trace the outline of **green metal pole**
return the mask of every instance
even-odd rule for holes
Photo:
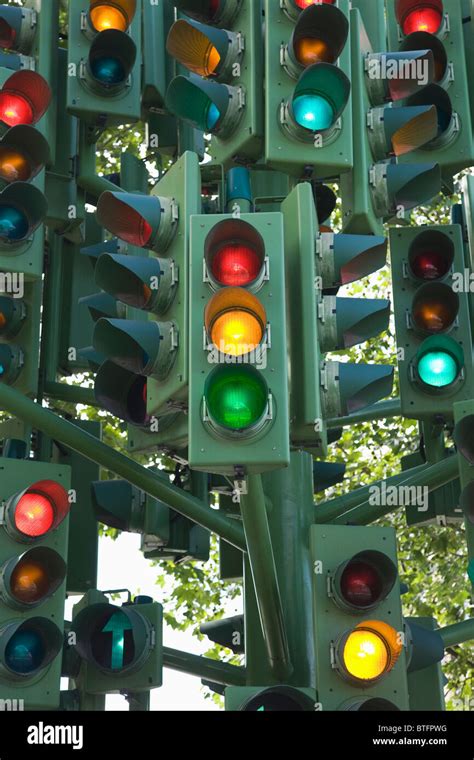
[[[44,385],[43,392],[45,397],[76,404],[81,404],[96,407],[100,406],[95,397],[94,390],[91,388],[50,381]]]
[[[310,528],[314,521],[312,456],[305,452],[298,451],[291,454],[289,467],[262,475],[262,481],[268,507],[268,518],[274,555],[276,563],[285,626],[293,671],[286,683],[301,687],[315,687],[315,662],[312,611],[312,565],[310,547]]]
[[[445,647],[455,646],[474,639],[474,617],[465,621],[448,626],[437,630],[437,632],[441,635]]]
[[[175,487],[133,460],[108,446],[75,425],[37,404],[9,386],[0,383],[0,408],[23,420],[32,424],[34,428],[42,431],[51,438],[60,442],[135,485],[149,495],[162,501],[188,518],[220,536],[233,545],[245,552],[246,546],[242,526],[235,520],[226,517],[217,510],[208,507],[182,489]]]
[[[314,522],[318,524],[323,524],[330,523],[335,519],[366,502],[371,493],[371,489],[376,488],[380,488],[383,482],[388,486],[395,486],[404,482],[408,475],[422,475],[429,469],[430,465],[424,464],[413,468],[408,471],[402,472],[390,477],[384,481],[378,481],[372,484],[360,488],[326,502],[316,505],[316,514]]]
[[[63,242],[61,237],[50,233],[50,241],[44,294],[43,317],[43,325],[48,325],[50,329],[44,329],[42,334],[41,345],[40,378],[40,387],[38,397],[40,401],[44,393],[44,386],[50,381],[55,383],[59,353],[59,325],[62,287],[62,248]]]
[[[399,398],[377,403],[345,417],[333,418],[328,419],[326,424],[328,429],[335,429],[365,422],[401,416],[401,402]]]
[[[261,626],[272,671],[277,678],[285,680],[291,675],[293,668],[291,663],[275,562],[267,515],[265,496],[260,475],[250,475],[247,482],[248,493],[241,496],[241,511],[247,547],[248,556],[254,584]]]
[[[246,682],[246,668],[216,661],[200,656],[187,653],[167,647],[163,647],[163,658],[164,666],[168,668],[220,684],[232,686],[244,686]]]
[[[397,487],[411,488],[426,487],[431,492],[459,477],[457,458],[453,456],[445,460],[430,466],[398,483]],[[372,504],[369,500],[333,520],[334,524],[359,525],[366,525],[406,505],[389,505]]]
[[[81,123],[79,131],[78,160],[79,163],[78,176],[76,180],[77,185],[92,196],[98,198],[104,191],[119,192],[123,189],[104,178],[96,175],[96,144],[88,141],[88,126]]]
[[[273,671],[267,655],[267,651],[262,629],[257,601],[250,563],[247,555],[244,555],[243,569],[243,588],[245,604],[244,626],[245,630],[245,656],[247,679],[247,686],[268,686],[277,684],[278,680]]]

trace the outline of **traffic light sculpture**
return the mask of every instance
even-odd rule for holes
[[[134,312],[132,319],[99,319],[95,327],[93,341],[95,349],[109,360],[101,367],[96,379],[96,395],[109,410],[131,423],[146,425],[150,417],[179,412],[187,403],[188,369],[188,240],[191,215],[200,212],[200,174],[197,154],[187,152],[175,163],[154,188],[151,195],[106,192],[99,198],[97,215],[101,224],[119,239],[144,250],[142,256],[103,253],[96,263],[96,283]]]
[[[395,533],[392,529],[369,527],[323,525],[311,527],[311,547],[314,570],[313,579],[313,610],[316,665],[317,700],[322,710],[361,711],[408,710],[407,665],[405,647],[406,641],[400,601],[400,585],[398,580]]]
[[[400,395],[403,415],[409,418],[436,421],[450,421],[453,415],[453,403],[471,398],[473,381],[472,346],[468,296],[463,287],[456,285],[459,278],[464,282],[465,262],[461,227],[456,224],[418,228],[393,228],[390,232],[390,244],[392,265],[396,331],[399,354]]]
[[[67,106],[69,112],[90,124],[92,128],[101,130],[106,127],[139,120],[141,111],[141,19],[142,5],[141,0],[88,0],[73,0],[69,5],[68,83]]]
[[[408,166],[401,163],[403,155],[411,155],[414,149],[435,139],[437,132],[437,112],[433,104],[404,102],[407,97],[416,95],[423,88],[417,72],[420,68],[428,83],[435,77],[432,51],[415,48],[402,52],[373,53],[358,9],[353,9],[350,16],[351,38],[354,139],[354,170],[341,176],[343,232],[360,234],[382,234],[382,220],[400,215],[433,197],[441,188],[441,173],[435,159],[428,151],[422,159],[416,151],[417,161]]]
[[[455,426],[453,436],[457,449],[460,472],[461,488],[460,506],[464,514],[469,563],[467,571],[471,582],[474,587],[474,401],[462,401],[454,405]]]
[[[401,106],[420,106],[435,105],[437,113],[437,129],[434,137],[416,150],[400,159],[408,163],[428,161],[436,161],[441,167],[443,178],[448,190],[452,191],[453,176],[474,162],[474,148],[470,104],[470,92],[464,36],[465,15],[461,3],[456,0],[431,0],[423,2],[419,0],[397,0],[387,4],[387,19],[390,46],[406,55],[406,51],[427,49],[432,51],[435,65],[434,80],[402,101]]]
[[[180,75],[172,80],[165,95],[168,110],[198,129],[211,134],[210,152],[214,162],[229,166],[236,162],[252,162],[258,160],[262,154],[263,131],[263,103],[262,80],[263,75],[262,16],[261,2],[243,3],[238,0],[220,0],[210,3],[196,3],[191,0],[182,0],[173,4],[187,17],[181,16],[171,28],[167,41],[167,52],[190,72],[188,76]]]
[[[265,35],[266,55],[265,78],[265,160],[268,166],[292,175],[309,178],[313,175],[318,178],[335,177],[351,168],[353,160],[352,135],[351,86],[350,80],[349,1],[341,0],[336,4],[322,3],[310,4],[296,0],[284,0],[280,3],[265,0]]]
[[[89,591],[73,609],[72,631],[75,639],[74,648],[80,658],[80,667],[74,679],[77,686],[89,694],[148,691],[162,685],[162,606],[147,597],[136,597],[133,604],[129,602],[120,606],[110,604],[105,595],[98,591]]]
[[[289,460],[288,408],[283,240],[283,216],[279,213],[194,216],[191,221],[190,309],[192,316],[190,327],[189,446],[189,464],[192,469],[232,475],[263,471],[287,466]]]
[[[227,687],[225,691],[225,710],[230,711],[283,711],[287,712],[294,711],[315,711],[316,697],[314,689],[297,688],[286,685],[278,685],[271,687]]]
[[[0,458],[1,499],[0,557],[0,699],[23,699],[25,710],[58,709],[63,641],[63,631],[69,512],[69,489],[70,467],[56,466],[25,460],[12,460]]]
[[[286,259],[287,309],[289,328],[289,349],[291,366],[299,369],[291,374],[290,411],[292,443],[310,449],[324,457],[327,447],[326,418],[344,416],[391,394],[394,367],[373,365],[338,363],[324,360],[324,352],[351,347],[387,329],[391,306],[388,301],[339,298],[335,296],[341,286],[355,281],[385,266],[387,242],[383,237],[320,233],[311,184],[299,183],[282,205],[285,220],[284,235]]]

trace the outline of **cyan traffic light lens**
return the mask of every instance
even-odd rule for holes
[[[210,130],[214,129],[219,120],[221,115],[219,110],[215,104],[210,100],[206,112],[205,122],[207,129]]]
[[[43,638],[38,631],[24,626],[14,633],[7,645],[5,651],[5,663],[8,668],[15,673],[25,675],[32,673],[40,667],[45,657],[45,648]]]
[[[27,236],[29,229],[29,224],[26,215],[15,206],[8,205],[0,205],[0,237],[12,241],[16,241],[21,240]]]
[[[94,659],[101,667],[112,670],[121,670],[131,664],[135,658],[135,647],[131,620],[120,610],[115,609],[106,620],[100,618],[95,629],[91,634],[91,648]]]
[[[330,128],[334,120],[334,110],[331,104],[325,97],[315,94],[299,95],[293,102],[293,112],[297,124],[310,131],[322,131]]]
[[[423,356],[418,363],[418,373],[423,383],[434,388],[444,388],[450,386],[457,379],[459,372],[459,367],[454,357],[450,354],[444,351],[430,351]]]
[[[262,375],[252,367],[240,365],[235,367],[229,366],[222,366],[215,369],[207,379],[204,392],[207,408],[211,421],[223,428],[234,432],[247,430],[259,424],[265,416],[268,403],[268,388]]]
[[[108,85],[116,85],[121,83],[126,77],[125,70],[120,60],[110,57],[104,57],[102,58],[97,58],[91,61],[91,70],[93,75],[100,83]]]

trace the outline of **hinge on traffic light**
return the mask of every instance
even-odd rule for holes
[[[170,327],[171,341],[170,352],[178,349],[179,345],[179,332],[176,328],[174,324]]]
[[[174,260],[170,260],[171,280],[171,286],[172,286],[176,285],[179,281],[179,269]]]

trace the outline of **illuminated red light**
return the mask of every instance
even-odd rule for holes
[[[340,587],[343,598],[350,604],[354,606],[363,608],[369,606],[377,601],[382,593],[382,580],[380,575],[374,567],[362,561],[354,561],[347,565],[341,578],[341,583]]]
[[[54,509],[50,500],[46,497],[40,494],[27,492],[20,499],[16,507],[14,520],[16,529],[26,536],[33,538],[42,536],[50,530],[54,522]]]
[[[294,0],[295,6],[301,9],[305,9],[311,5],[330,4],[334,4],[335,0]]]
[[[256,250],[248,245],[242,244],[226,243],[218,250],[213,259],[212,264],[212,274],[218,283],[228,286],[245,286],[251,283],[258,277],[261,267],[261,259]]]
[[[403,24],[403,32],[406,35],[416,32],[426,32],[432,34],[436,34],[439,30],[443,18],[442,13],[434,9],[427,8],[420,10],[415,10],[407,16]]]
[[[413,259],[411,266],[413,273],[416,277],[422,280],[435,280],[445,276],[449,270],[449,264],[442,252],[436,251],[422,251]]]
[[[28,101],[20,95],[14,94],[7,92],[0,92],[0,120],[12,127],[21,124],[32,124],[34,120],[34,116],[32,107]]]

